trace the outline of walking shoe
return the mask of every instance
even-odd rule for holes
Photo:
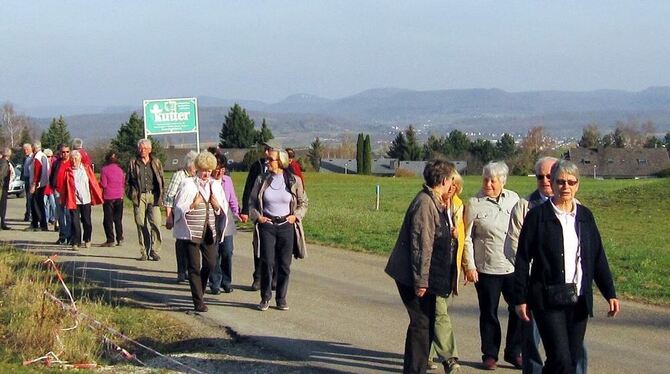
[[[231,286],[223,286],[223,292],[226,293],[232,293],[233,291],[233,287]]]
[[[121,239],[119,240],[118,240],[116,245],[119,246],[123,245],[124,241],[125,240]]]
[[[258,309],[261,311],[265,311],[269,309],[269,302],[267,301],[261,301],[258,306]]]
[[[427,370],[436,370],[438,367],[438,365],[434,362],[431,360],[429,360],[427,364]]]
[[[521,369],[523,365],[522,355],[517,355],[515,356],[505,356],[504,359],[507,362],[511,364],[517,369]]]
[[[187,283],[188,281],[186,277],[178,276],[176,282],[179,283]]]
[[[71,250],[74,251],[78,251],[78,246],[74,244],[71,246]]]
[[[203,303],[196,305],[194,309],[198,312],[206,312],[208,311],[208,307]]]
[[[154,261],[160,261],[161,258],[160,257],[155,251],[151,250],[149,254],[149,257]]]
[[[147,261],[148,259],[147,255],[146,253],[142,253],[140,257],[136,260],[141,261]]]
[[[251,288],[253,291],[257,291],[260,290],[260,280],[254,280],[251,286]]]
[[[84,245],[85,248],[90,248],[91,246],[91,242],[89,241],[87,242],[85,242]]]
[[[2,228],[2,230],[12,230],[12,228],[6,225],[4,225],[0,228]]]
[[[458,359],[454,357],[453,357],[446,360],[448,361],[443,362],[444,369],[446,374],[459,373],[461,367],[459,363],[458,364]]]
[[[287,303],[285,302],[281,303],[277,303],[277,309],[283,311],[288,311],[289,309],[289,307]]]
[[[112,247],[114,246],[114,242],[107,242],[100,244],[100,247]]]
[[[211,289],[210,292],[213,295],[218,295],[222,292],[218,289]]]
[[[483,361],[483,365],[485,370],[496,370],[497,368],[497,361],[492,357],[486,357]]]

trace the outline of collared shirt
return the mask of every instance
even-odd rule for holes
[[[149,193],[153,192],[154,186],[154,175],[153,170],[151,166],[151,160],[146,164],[139,158],[137,164],[138,165],[140,178],[138,182],[139,183],[140,193]]]
[[[178,191],[179,186],[183,180],[189,177],[187,173],[183,168],[173,174],[171,178],[168,186],[164,196],[164,205],[167,207],[172,208],[174,204],[174,199]]]
[[[91,198],[89,182],[88,176],[84,167],[80,165],[79,167],[73,170],[75,187],[76,203],[77,205],[90,204],[91,202]]]
[[[465,211],[466,222],[465,243],[464,250],[465,268],[487,274],[509,274],[514,272],[514,259],[509,258],[505,255],[504,246],[507,231],[512,210],[519,200],[519,196],[515,192],[503,189],[498,199],[486,197],[481,191],[474,197],[469,200]]]
[[[576,283],[578,294],[581,295],[581,282],[582,278],[581,257],[579,251],[579,238],[576,227],[576,218],[577,204],[574,200],[571,212],[565,212],[556,207],[551,200],[552,208],[562,227],[563,241],[563,246],[564,274],[566,283]]]

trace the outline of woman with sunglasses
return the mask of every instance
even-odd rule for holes
[[[258,241],[255,245],[260,250],[261,298],[258,309],[265,312],[269,307],[269,303],[272,297],[272,288],[273,268],[276,260],[277,266],[276,305],[279,310],[285,311],[289,309],[286,298],[292,257],[301,258],[305,257],[305,244],[302,223],[307,210],[308,201],[301,180],[286,170],[289,166],[289,160],[288,155],[284,150],[273,150],[268,153],[267,162],[268,172],[258,177],[250,194],[249,203],[249,217],[255,224]]]
[[[516,257],[515,272],[514,302],[516,311],[521,320],[529,322],[531,311],[540,333],[547,357],[543,373],[574,373],[583,352],[583,343],[588,317],[593,315],[593,296],[592,285],[594,281],[609,304],[609,316],[613,317],[621,310],[599,232],[592,214],[587,208],[576,202],[575,196],[579,188],[579,171],[576,165],[570,161],[560,160],[551,168],[551,181],[553,196],[547,202],[530,210],[526,216],[520,233]]]

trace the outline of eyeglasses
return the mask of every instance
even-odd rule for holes
[[[268,163],[271,162],[275,161],[279,161],[280,160],[271,157],[267,157],[267,159],[266,159]]]
[[[537,180],[541,180],[545,179],[549,180],[551,176],[550,174],[537,174],[536,177]]]
[[[578,182],[578,180],[573,180],[557,179],[556,182],[557,185],[562,186],[566,185],[566,184],[570,186],[575,186]]]

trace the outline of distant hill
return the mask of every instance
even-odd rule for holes
[[[377,139],[390,139],[398,129],[414,123],[424,137],[431,133],[441,135],[453,129],[484,133],[510,132],[523,134],[532,126],[542,125],[555,136],[579,136],[584,125],[593,122],[600,123],[602,132],[612,128],[617,120],[653,121],[660,132],[670,131],[670,87],[651,87],[641,91],[601,90],[580,92],[556,91],[510,92],[498,89],[473,89],[418,91],[394,88],[373,89],[339,99],[329,99],[307,94],[292,95],[279,102],[270,104],[255,100],[224,99],[208,96],[199,97],[201,132],[201,139],[215,141],[229,107],[236,102],[243,106],[257,123],[266,118],[276,136],[284,137],[290,145],[306,145],[316,136],[331,138],[348,133],[354,134],[363,131],[373,134]],[[115,136],[120,124],[126,121],[133,110],[140,111],[140,106],[79,107],[73,105],[65,107],[24,108],[27,115],[44,118],[37,121],[45,129],[51,117],[64,114],[73,134],[81,134],[85,137],[103,139]]]

